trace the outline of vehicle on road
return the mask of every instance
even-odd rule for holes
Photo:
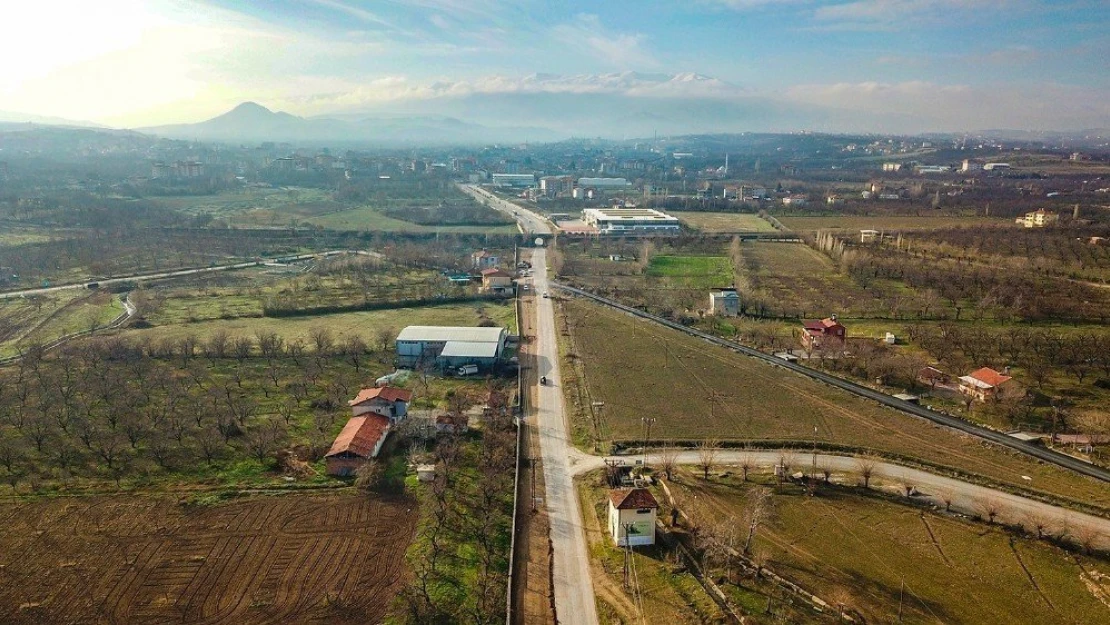
[[[546,291],[544,291],[542,295],[543,298],[549,298],[549,293]]]
[[[460,376],[466,376],[473,375],[478,373],[478,366],[473,364],[459,366],[456,373]]]
[[[547,380],[546,376],[541,376],[540,380],[540,384],[543,385],[547,385]]]
[[[528,291],[530,290],[530,286],[527,284],[522,284],[521,286],[521,290],[524,291]]]
[[[91,289],[96,289],[100,287],[99,282],[89,282],[86,286],[86,288]]]

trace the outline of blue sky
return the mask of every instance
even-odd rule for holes
[[[518,90],[603,90],[650,97],[765,98],[790,104],[859,112],[861,125],[869,114],[898,111],[921,119],[920,130],[1014,127],[1067,128],[1110,125],[1110,4],[1102,0],[1021,1],[1017,0],[668,0],[561,2],[534,0],[311,0],[256,2],[237,0],[106,0],[94,4],[74,0],[40,0],[0,28],[0,52],[23,59],[22,45],[36,41],[52,44],[49,54],[25,67],[0,67],[0,108],[128,125],[204,119],[246,99],[304,115],[354,112],[415,101]],[[595,77],[623,72],[667,75],[694,73],[716,80],[652,86],[653,76],[598,82]]]

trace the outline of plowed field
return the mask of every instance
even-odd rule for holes
[[[403,580],[405,550],[414,535],[415,503],[401,499],[383,501],[363,496],[290,495],[247,499],[210,507],[184,507],[171,498],[137,497],[72,498],[0,504],[0,623],[208,623],[247,624],[304,622],[373,623],[381,621]]]

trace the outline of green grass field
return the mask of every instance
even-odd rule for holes
[[[683,286],[720,286],[733,284],[732,270],[727,258],[719,256],[695,256],[657,255],[652,258],[645,274],[651,277],[666,279],[670,283]]]
[[[1034,623],[1109,623],[1110,560],[1068,553],[1047,543],[1013,535],[998,527],[920,509],[841,488],[823,490],[818,497],[807,497],[800,488],[782,489],[773,498],[771,520],[756,538],[755,551],[767,554],[769,568],[830,602],[842,603],[870,623],[896,623],[901,593],[903,600],[902,622],[989,624]],[[743,518],[746,486],[735,481],[706,483],[686,473],[680,483],[670,485],[680,507],[697,519]]]
[[[761,232],[775,232],[773,226],[768,222],[757,215],[736,213],[690,212],[672,212],[674,216],[678,217],[683,224],[704,233]]]
[[[778,217],[781,223],[792,230],[799,232],[814,231],[822,229],[835,229],[858,230],[865,229],[888,230],[924,230],[946,228],[957,226],[999,226],[1012,225],[1012,220],[996,218],[945,216],[871,216],[849,215],[830,215],[826,216],[788,216]]]
[[[869,449],[876,453],[912,459],[986,477],[995,482],[1110,508],[1110,491],[1103,485],[1061,469],[1044,465],[1018,454],[989,446],[897,411],[884,409],[847,393],[674,331],[585,301],[569,300],[562,303],[572,339],[565,348],[574,367],[567,368],[566,393],[580,443],[591,429],[587,412],[590,402],[604,402],[599,433],[602,443],[643,440],[641,417],[649,414],[657,419],[651,438],[696,441],[713,437],[735,442],[751,441],[808,446],[814,438],[813,428],[817,426],[816,442]]]
[[[396,309],[301,317],[220,319],[140,329],[121,329],[120,334],[129,338],[175,339],[190,335],[204,338],[219,330],[225,331],[232,336],[254,336],[260,332],[275,332],[285,337],[287,342],[299,338],[307,341],[312,331],[324,326],[337,336],[358,335],[370,342],[376,341],[378,330],[389,328],[398,331],[407,325],[451,325],[476,326],[483,318],[482,313],[497,324],[508,328],[511,333],[516,331],[514,308],[510,300],[504,303],[482,302],[478,303]]]
[[[105,325],[122,313],[124,308],[118,296],[105,292],[89,292],[82,290],[67,290],[28,298],[12,298],[0,300],[0,357],[16,355],[21,347],[45,343],[70,333],[87,330],[94,326]]]
[[[678,557],[666,547],[636,548],[634,555],[643,603],[643,611],[651,623],[726,623],[724,613],[712,600],[694,577],[684,570],[679,570]],[[608,509],[607,489],[599,485],[600,474],[592,474],[578,480],[577,484],[589,545],[594,585],[601,625],[632,625],[640,622],[639,611],[630,594],[623,586],[623,551],[614,546],[606,528]]]

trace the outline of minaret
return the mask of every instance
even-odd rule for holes
[[[729,155],[727,152],[725,161],[724,170],[725,175],[727,176],[729,171]]]

